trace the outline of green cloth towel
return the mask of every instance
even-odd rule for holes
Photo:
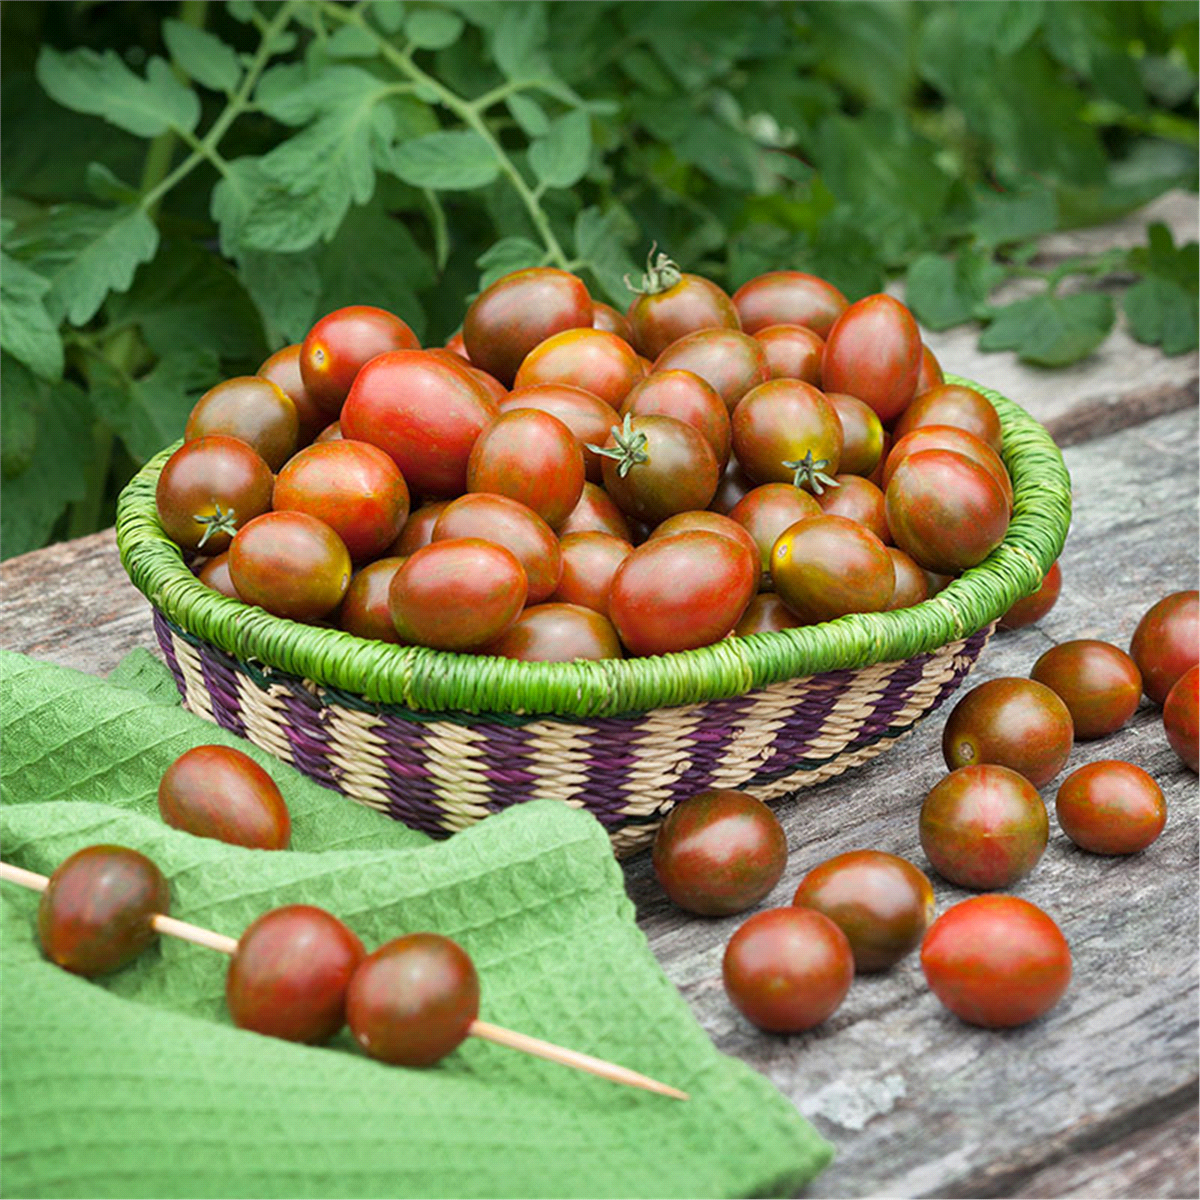
[[[173,915],[233,936],[268,908],[299,901],[321,905],[348,922],[370,949],[406,931],[435,930],[462,943],[482,977],[482,1018],[629,1066],[691,1092],[683,1103],[626,1088],[474,1039],[429,1070],[391,1068],[361,1055],[345,1031],[328,1047],[300,1046],[235,1029],[223,1008],[224,956],[166,936],[128,968],[96,982],[73,976],[42,959],[35,936],[36,893],[2,884],[2,1157],[4,1194],[12,1196],[391,1196],[731,1196],[792,1194],[829,1162],[833,1151],[766,1080],[742,1063],[717,1052],[648,950],[602,828],[591,816],[552,801],[522,804],[440,844],[321,787],[249,744],[181,710],[164,667],[137,651],[107,681],[0,651],[0,717],[3,733],[1,830],[5,860],[46,874],[75,849],[98,842],[118,843],[147,853],[170,879]],[[161,773],[185,748],[217,742],[240,746],[279,782],[293,815],[291,851],[251,851],[169,829],[158,817],[155,794]]]

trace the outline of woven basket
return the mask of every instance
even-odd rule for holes
[[[674,803],[708,787],[740,787],[770,799],[822,781],[878,754],[944,701],[973,666],[1000,614],[1036,587],[1061,550],[1070,519],[1070,480],[1049,433],[1012,402],[974,383],[975,387],[993,400],[1004,430],[1004,458],[1013,479],[1016,506],[1005,541],[988,558],[926,603],[898,612],[853,615],[815,626],[730,639],[702,649],[656,657],[561,664],[522,662],[371,642],[343,632],[297,624],[222,596],[197,581],[157,521],[154,487],[173,446],[151,459],[121,495],[116,522],[118,546],[127,572],[155,609],[155,631],[188,709],[247,738],[331,788],[432,834],[444,836],[514,803],[550,797],[591,811],[607,828],[619,854],[643,847]]]

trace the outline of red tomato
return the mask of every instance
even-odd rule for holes
[[[1051,688],[1063,700],[1071,714],[1076,739],[1083,740],[1105,736],[1123,727],[1133,715],[1141,699],[1142,683],[1140,672],[1131,658],[1122,650],[1105,642],[1091,639],[1078,639],[1054,646],[1039,657],[1030,674],[1031,678]]]
[[[661,654],[704,646],[720,640],[733,629],[756,590],[759,567],[749,552],[732,539],[706,531],[698,530],[650,541],[633,551],[618,568],[611,586],[609,612],[624,645],[635,655]]]
[[[714,283],[700,276],[684,273],[663,253],[654,258],[652,250],[639,294],[631,304],[627,316],[633,335],[632,342],[641,355],[653,359],[674,341],[698,330],[720,327],[734,329],[740,328],[737,312],[730,297]]]
[[[1070,839],[1082,849],[1096,854],[1119,855],[1139,852],[1157,839],[1167,821],[1167,809],[1163,793],[1155,781],[1142,769],[1126,762],[1115,760],[1100,760],[1079,768],[1065,778],[1057,793],[1056,810],[1060,826]]]
[[[717,491],[709,507],[713,511],[727,515],[746,494],[755,487],[755,483],[744,471],[736,460],[731,457],[719,481]]]
[[[550,597],[558,586],[562,568],[561,553],[558,540],[547,523],[531,509],[517,501],[497,494],[471,493],[451,502],[439,517],[433,531],[433,545],[445,539],[481,539],[506,548],[520,561],[526,577],[528,604],[538,604]]]
[[[780,324],[792,324],[804,326],[824,338],[848,305],[846,297],[834,286],[821,278],[798,271],[780,270],[761,275],[744,284],[734,293],[733,300],[741,320],[742,328],[748,333],[755,334],[764,328]]]
[[[827,487],[816,497],[821,510],[828,514],[843,516],[866,527],[886,546],[891,540],[886,519],[884,495],[873,483],[859,476],[839,473],[834,479],[836,486]]]
[[[297,449],[299,430],[299,421],[295,404],[277,385],[259,376],[243,376],[224,381],[202,395],[191,410],[185,429],[185,440],[190,442],[206,436],[216,435],[233,437],[245,442],[258,452],[272,470],[278,470]]]
[[[564,535],[560,542],[562,570],[558,586],[550,599],[567,604],[583,606],[607,616],[612,579],[621,564],[634,549],[627,540],[600,531],[585,531]]]
[[[981,562],[1004,540],[1009,521],[1008,499],[994,477],[974,461],[952,450],[930,449],[907,455],[895,470],[885,492],[887,522],[895,543],[925,568],[939,573],[956,574]]]
[[[901,415],[893,428],[893,436],[898,441],[915,429],[930,426],[947,426],[965,430],[980,439],[999,455],[1002,447],[1002,432],[999,418],[992,404],[978,391],[961,385],[943,384],[931,389],[915,399]]]
[[[419,341],[406,323],[394,314],[373,306],[358,305],[341,308],[320,319],[307,334],[302,344],[300,358],[301,375],[309,394],[319,407],[328,414],[336,416],[349,393],[360,369],[376,356],[393,351],[419,349]]]
[[[944,383],[944,375],[937,358],[927,345],[922,345],[921,363],[915,393],[918,396],[931,389]]]
[[[1200,738],[1200,667],[1193,666],[1174,683],[1163,704],[1163,719],[1165,732],[1169,743],[1184,763],[1194,772],[1200,772],[1200,748],[1197,743]]]
[[[1013,509],[1013,489],[1008,472],[998,454],[976,436],[965,430],[946,425],[926,425],[910,432],[897,440],[889,451],[883,468],[881,488],[886,489],[897,468],[907,457],[922,450],[937,449],[948,450],[961,454],[985,469],[996,482],[1004,494],[1009,512]]]
[[[425,499],[457,495],[466,490],[467,462],[478,435],[499,415],[498,406],[484,388],[464,371],[421,351],[397,351],[374,358],[359,373],[342,410],[341,427],[345,438],[367,441],[391,455],[409,486]]]
[[[842,447],[842,427],[836,412],[819,390],[799,380],[776,379],[751,389],[739,403],[732,417],[733,452],[747,474],[760,483],[789,482],[818,494],[838,470]]]
[[[1055,922],[1035,905],[1013,896],[984,894],[953,906],[934,922],[922,943],[921,962],[928,984],[941,1003],[964,1021],[988,1028],[1011,1027],[1027,1023],[1044,1014],[1059,1001],[1070,983],[1071,961],[1069,946]]]
[[[403,641],[454,652],[473,650],[492,642],[515,622],[524,605],[527,592],[526,574],[520,560],[504,546],[477,538],[447,538],[416,550],[395,574],[388,594],[393,623]]]
[[[395,540],[386,552],[391,556],[406,556],[433,540],[433,531],[438,518],[451,501],[445,500],[427,503],[412,512]]]
[[[626,542],[633,542],[632,533],[627,519],[606,492],[600,487],[590,482],[585,482],[579,503],[557,531],[561,539],[571,534],[587,532],[599,532],[606,533]]]
[[[391,619],[389,597],[392,580],[405,560],[401,555],[378,559],[364,566],[354,574],[337,614],[339,628],[362,638],[391,643],[400,643],[401,639]]]
[[[800,520],[821,515],[822,511],[814,496],[788,483],[772,483],[757,487],[747,493],[734,507],[729,514],[730,518],[745,528],[758,547],[762,572],[765,576],[770,574],[771,555],[776,542],[786,529]]]
[[[927,575],[910,556],[893,546],[886,546],[889,556],[892,560],[895,576],[895,583],[893,592],[885,611],[892,611],[913,606],[929,598],[930,593]]]
[[[461,370],[465,370],[473,379],[480,383],[492,398],[498,403],[508,395],[508,390],[502,383],[486,372],[471,365],[464,357],[444,348],[426,350],[425,352]]]
[[[782,324],[767,327],[754,333],[754,337],[764,348],[771,377],[797,379],[816,386],[820,384],[822,355],[825,341],[811,330],[799,325]]]
[[[325,522],[340,536],[354,560],[360,561],[380,555],[394,542],[409,516],[408,488],[398,467],[388,455],[371,444],[346,439],[312,446],[297,453],[281,470],[274,484],[273,503],[275,510],[303,511]]]
[[[310,395],[303,381],[300,365],[301,344],[294,344],[285,347],[268,357],[255,373],[273,383],[291,399],[296,409],[299,424],[298,445],[303,446],[310,444],[328,423],[328,416]]]
[[[703,379],[720,395],[731,413],[747,392],[771,378],[764,347],[752,337],[735,329],[708,328],[689,334],[668,345],[657,357],[653,365],[654,372],[679,369],[691,371]]]
[[[843,431],[843,442],[840,466],[842,473],[867,477],[872,475],[882,460],[886,435],[879,418],[872,408],[853,396],[837,393],[827,393],[825,397],[837,414]]]
[[[228,566],[229,556],[227,551],[205,561],[197,575],[198,579],[208,587],[231,599],[242,600],[232,582]]]
[[[342,436],[340,421],[334,421],[325,427],[317,436],[314,440],[314,444],[322,444],[331,441],[341,440]]]
[[[736,636],[743,637],[758,633],[773,632],[802,626],[803,622],[792,613],[774,592],[761,592],[753,597],[734,630]]]
[[[731,538],[757,558],[759,553],[758,546],[745,527],[729,517],[706,510],[678,513],[656,526],[647,541],[695,530],[706,530]]]
[[[1169,595],[1152,606],[1142,618],[1135,631],[1130,646],[1130,653],[1142,674],[1145,695],[1155,703],[1162,704],[1175,683],[1186,671],[1200,663],[1200,591],[1185,591]]]
[[[469,306],[463,325],[464,344],[472,363],[510,387],[525,356],[539,344],[557,333],[574,328],[590,328],[593,320],[592,301],[582,280],[568,272],[552,268],[531,268],[510,273],[490,285]]]
[[[515,376],[514,387],[520,389],[541,384],[560,384],[581,387],[617,409],[629,391],[642,377],[641,368],[634,350],[616,335],[602,330],[589,328],[565,330],[539,343],[523,360]]]
[[[605,614],[592,608],[569,603],[545,603],[527,607],[512,626],[495,641],[482,649],[482,653],[523,661],[565,662],[622,658],[623,651],[615,629]]]
[[[588,447],[588,443],[603,444],[614,425],[619,423],[612,407],[598,397],[582,388],[571,385],[545,384],[513,390],[500,403],[501,412],[506,413],[519,409],[531,409],[547,413],[559,420],[570,429],[580,446],[584,462],[586,478],[594,483],[599,483],[602,477],[600,456]]]
[[[721,397],[701,378],[689,370],[655,371],[636,384],[624,399],[619,413],[640,416],[656,415],[672,417],[692,426],[708,440],[722,470],[729,459],[731,443],[731,431],[729,413]]]
[[[593,328],[600,329],[614,334],[631,345],[633,344],[633,330],[626,317],[612,306],[600,301],[593,301]]]
[[[463,335],[461,330],[451,336],[449,340],[444,344],[444,348],[457,355],[469,363],[469,356],[466,350]]]
[[[1061,570],[1057,559],[1050,567],[1036,591],[1016,602],[1010,608],[999,620],[999,628],[1011,630],[1024,627],[1039,620],[1051,610],[1058,598],[1061,591]]]
[[[822,362],[822,390],[851,394],[871,406],[885,423],[903,412],[913,398],[920,368],[922,347],[919,329],[909,310],[889,295],[876,294],[857,301],[840,316],[828,334]]]

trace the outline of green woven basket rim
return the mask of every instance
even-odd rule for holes
[[[154,490],[162,468],[179,442],[150,459],[123,491],[117,504],[116,533],[122,562],[134,585],[172,622],[248,665],[271,668],[380,703],[421,710],[607,716],[727,698],[793,678],[911,658],[980,630],[1033,590],[1063,549],[1071,514],[1070,480],[1060,453],[1049,433],[1020,407],[997,392],[951,374],[946,380],[976,388],[994,403],[1003,429],[1003,457],[1014,482],[1014,511],[1005,540],[983,563],[967,571],[934,598],[902,611],[852,615],[818,625],[724,640],[701,649],[652,657],[568,663],[534,663],[372,642],[341,631],[299,624],[222,596],[198,581],[158,522]]]

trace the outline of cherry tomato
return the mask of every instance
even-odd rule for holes
[[[517,389],[511,392],[500,403],[500,412],[505,413],[520,409],[531,409],[546,413],[558,419],[569,428],[579,444],[583,456],[586,478],[595,484],[602,480],[600,456],[588,447],[588,443],[603,444],[617,420],[616,414],[610,405],[586,390],[570,385],[546,384]]]
[[[1007,497],[993,476],[975,462],[952,450],[930,449],[907,455],[894,471],[885,492],[887,522],[895,543],[924,567],[939,573],[956,574],[981,562],[1003,541],[1008,528],[1009,514]]]
[[[994,762],[1024,775],[1037,788],[1049,782],[1065,764],[1073,743],[1073,727],[1069,710],[1056,693],[1035,680],[1007,677],[984,682],[967,693],[953,708],[943,732],[943,754],[949,769]]]
[[[433,540],[433,533],[437,520],[451,501],[443,500],[425,504],[411,512],[399,534],[387,551],[389,556],[406,556]]]
[[[785,530],[774,545],[771,558],[771,575],[775,592],[804,623],[817,623],[853,613],[883,611],[890,601],[895,583],[894,569],[886,548],[867,528],[842,516],[824,515],[802,519]]]
[[[777,632],[787,629],[802,627],[803,622],[792,613],[774,592],[760,592],[753,597],[734,629],[734,636],[745,637],[760,633]]]
[[[250,848],[268,850],[286,849],[290,842],[291,822],[285,800],[271,776],[249,756],[234,748],[218,745],[204,745],[191,749],[177,758],[163,775],[158,788],[158,807],[165,824],[192,834]]]
[[[880,458],[874,469],[865,476],[883,490],[886,490],[886,485],[883,479],[883,473],[886,459],[893,444],[891,435],[888,431],[883,430],[883,439]]]
[[[506,496],[533,510],[552,527],[560,525],[572,512],[581,497],[585,474],[582,448],[568,426],[548,413],[532,409],[520,409],[500,415],[480,436],[470,454],[467,471],[467,489],[474,493],[491,493]]]
[[[566,330],[591,327],[593,319],[592,301],[582,280],[568,272],[552,268],[531,268],[510,273],[490,285],[470,305],[463,324],[464,344],[472,363],[510,387],[526,355],[547,338]]]
[[[858,973],[886,970],[918,947],[934,914],[934,898],[931,883],[923,872],[903,858],[876,850],[858,850],[834,856],[808,872],[797,887],[793,905],[818,911],[837,924],[848,939]]]
[[[558,530],[561,539],[571,534],[586,532],[599,532],[606,533],[626,542],[632,542],[632,532],[625,516],[602,488],[590,482],[585,482],[579,503]]]
[[[999,628],[1009,630],[1025,627],[1038,621],[1052,609],[1058,598],[1061,591],[1061,570],[1057,559],[1050,567],[1036,591],[1014,603],[1006,613],[999,619]]]
[[[799,325],[781,324],[758,330],[753,335],[764,349],[771,378],[797,379],[819,387],[821,375],[821,360],[825,341],[811,330]]]
[[[230,547],[230,573],[234,586],[246,603],[255,604],[276,615],[299,621],[315,621],[327,616],[339,606],[349,584],[352,569],[350,556],[343,541],[329,525],[318,519],[300,511],[265,512],[237,532]]]
[[[228,566],[229,558],[228,551],[206,560],[198,573],[199,580],[207,586],[221,594],[232,599],[238,600],[242,599],[233,585]]]
[[[469,956],[457,943],[435,933],[414,933],[388,942],[363,960],[350,980],[346,1001],[346,1017],[356,1041],[369,1056],[394,1064],[413,1067],[430,1065],[454,1050],[465,1039],[478,1014],[480,989],[477,973]]]
[[[1200,591],[1186,591],[1172,594],[1159,601],[1143,616],[1134,633],[1129,652],[1142,674],[1145,696],[1155,703],[1162,704],[1177,680],[1188,670],[1200,662]]]
[[[308,447],[294,455],[276,477],[273,495],[274,510],[304,512],[325,522],[338,534],[355,561],[373,558],[384,552],[397,538],[408,517],[410,501],[407,485],[398,467],[386,453],[369,443],[345,439]]]
[[[753,915],[733,934],[723,957],[723,981],[730,1000],[749,1021],[767,1032],[798,1033],[819,1025],[840,1006],[854,977],[854,960],[849,941],[837,924],[815,909],[794,907],[770,909]]]
[[[921,964],[929,986],[941,1003],[962,1020],[990,1029],[1022,1025],[1044,1014],[1061,999],[1071,979],[1071,954],[1067,943],[1055,922],[1038,907],[1017,897],[996,894],[974,897],[950,908],[933,923],[921,947]]]
[[[1123,727],[1137,709],[1142,693],[1142,677],[1133,661],[1123,650],[1102,641],[1080,638],[1054,646],[1039,657],[1031,672],[1031,678],[1049,687],[1060,696],[1070,712],[1076,738],[1082,740],[1105,736]]]
[[[527,603],[538,604],[549,598],[557,588],[562,569],[561,553],[558,541],[550,527],[531,509],[517,501],[497,494],[472,493],[451,502],[438,519],[433,531],[433,543],[448,539],[482,539],[508,549],[521,563],[527,582]]]
[[[313,1044],[327,1041],[345,1025],[346,993],[352,976],[367,954],[361,940],[338,919],[318,907],[296,904],[269,910],[249,925],[240,938],[226,977],[226,1005],[237,1027],[290,1041]]]
[[[584,531],[563,536],[560,542],[562,570],[558,586],[550,599],[571,605],[580,605],[607,616],[609,597],[613,577],[621,564],[634,548],[627,540],[600,531]]]
[[[954,581],[955,576],[932,572],[922,567],[921,569],[927,583],[928,595],[932,597],[938,594]]]
[[[629,344],[633,345],[633,333],[631,325],[625,316],[612,306],[600,301],[593,301],[592,305],[593,313],[592,327],[598,329],[613,333]]]
[[[364,566],[354,574],[337,614],[338,625],[342,629],[358,637],[391,643],[400,643],[401,639],[392,621],[389,600],[391,582],[405,560],[405,556],[392,556],[379,559]]]
[[[740,322],[732,300],[720,287],[703,277],[684,273],[663,253],[655,257],[652,249],[639,293],[630,306],[627,316],[633,335],[632,342],[641,355],[654,360],[669,344],[695,331],[719,327],[738,330]]]
[[[499,414],[498,406],[484,388],[464,371],[421,351],[397,351],[374,358],[359,373],[342,410],[341,425],[344,438],[370,442],[387,452],[397,464],[409,486],[425,499],[458,495],[465,491],[468,459],[476,439]]]
[[[728,537],[701,529],[649,541],[632,552],[615,572],[610,593],[609,614],[626,648],[638,655],[659,654],[697,648],[720,640],[733,629],[755,592],[759,575],[757,563],[746,549]]]
[[[482,653],[523,661],[565,662],[622,658],[623,651],[615,629],[605,614],[592,608],[570,603],[545,603],[527,607],[512,626],[496,640],[482,649]]]
[[[1048,840],[1049,826],[1046,808],[1034,785],[1017,772],[999,765],[986,763],[953,770],[929,791],[922,806],[919,825],[921,844],[933,867],[947,880],[959,886],[979,890],[1000,890],[1008,887],[1031,872],[1041,858]]]
[[[521,363],[514,380],[514,387],[519,389],[542,384],[558,384],[582,387],[617,409],[629,391],[642,377],[641,366],[633,349],[617,335],[598,329],[567,329],[538,344]]]
[[[937,449],[948,450],[961,454],[986,470],[999,486],[1005,497],[1008,511],[1012,512],[1014,495],[1008,472],[998,454],[976,436],[965,430],[950,426],[926,425],[912,431],[897,440],[889,451],[883,468],[881,487],[886,490],[887,486],[899,465],[909,456],[922,450]]]
[[[1194,772],[1200,772],[1200,749],[1198,745],[1200,734],[1200,667],[1192,667],[1174,683],[1163,704],[1163,719],[1165,732],[1169,743],[1183,762]]]
[[[848,305],[846,297],[834,286],[821,278],[798,271],[782,270],[762,274],[743,285],[734,293],[733,300],[745,331],[754,334],[767,327],[780,324],[792,324],[804,326],[824,338]]]
[[[733,451],[744,470],[759,483],[788,482],[818,493],[838,471],[842,446],[842,427],[836,412],[819,390],[799,380],[776,379],[751,389],[739,403],[732,417]]]
[[[754,338],[735,329],[710,328],[699,330],[673,342],[660,353],[653,363],[653,371],[688,370],[699,376],[721,396],[731,413],[744,395],[753,388],[771,379],[764,348]]]
[[[865,402],[876,411],[882,421],[888,422],[904,411],[913,398],[921,363],[922,346],[919,329],[909,310],[899,302],[884,293],[863,298],[847,308],[828,332],[822,363],[822,389],[827,392],[847,393]]]
[[[709,511],[703,510],[676,514],[658,525],[647,540],[651,540],[693,530],[705,530],[731,538],[757,558],[759,553],[757,544],[744,527],[729,517]]]
[[[928,426],[945,426],[962,429],[976,436],[998,454],[1002,448],[1002,432],[998,415],[990,401],[975,389],[955,384],[941,384],[915,398],[898,419],[893,429],[893,435],[898,440],[916,429]]]
[[[318,434],[314,440],[314,444],[323,444],[327,442],[339,440],[343,437],[341,429],[340,421],[334,421],[328,425]]]
[[[273,483],[272,472],[260,455],[244,442],[231,437],[214,435],[187,442],[172,454],[164,466],[156,486],[157,514],[166,534],[184,549],[215,556],[228,549],[235,531],[270,508]]]
[[[480,383],[497,404],[508,395],[508,389],[498,380],[486,372],[474,367],[464,357],[444,348],[438,348],[424,351],[432,356],[440,359],[461,370],[465,370],[470,377]]]
[[[243,376],[224,381],[203,394],[191,410],[185,429],[185,440],[189,442],[203,437],[217,435],[237,438],[255,449],[272,470],[278,470],[297,449],[299,422],[295,405],[281,389],[269,380],[258,376]]]
[[[892,611],[913,606],[928,599],[930,594],[927,575],[910,556],[893,546],[886,546],[887,551],[892,561],[895,577],[893,592],[885,611]]]
[[[392,351],[419,349],[419,341],[407,323],[390,312],[373,306],[357,305],[338,309],[318,320],[305,337],[301,347],[300,364],[302,377],[309,394],[319,407],[328,414],[336,416],[348,395],[360,369],[373,358]]]
[[[739,501],[756,486],[753,480],[749,478],[736,460],[731,457],[719,481],[717,490],[709,509],[728,516]]]
[[[942,369],[936,357],[927,345],[922,345],[921,363],[915,393],[918,396],[945,382]]]
[[[620,409],[622,415],[644,416],[653,415],[672,417],[692,426],[709,441],[722,472],[730,456],[731,434],[729,413],[721,397],[701,378],[690,371],[670,370],[654,372],[636,384],[624,399]]]
[[[846,474],[839,474],[834,477],[835,486],[825,487],[816,499],[820,507],[826,514],[843,516],[864,526],[886,545],[892,540],[887,526],[884,495],[874,484],[861,476]]]
[[[771,555],[776,542],[786,529],[804,518],[821,515],[822,511],[814,496],[788,483],[769,483],[754,488],[739,500],[729,514],[730,518],[745,528],[758,547],[762,572],[768,576],[771,568]]]
[[[843,431],[843,441],[839,468],[843,473],[869,477],[882,461],[886,435],[878,416],[873,409],[855,397],[839,393],[827,393],[825,397],[837,414]]]
[[[715,493],[721,470],[708,440],[690,425],[671,417],[626,415],[622,427],[613,429],[602,450],[604,460],[602,467],[605,489],[620,509],[629,517],[655,525],[676,513],[707,508]]]
[[[777,883],[786,865],[788,850],[786,837],[775,814],[756,797],[737,790],[719,789],[701,792],[674,807],[659,828],[654,841],[652,859],[656,877],[670,899],[681,908],[700,915],[723,916],[743,912],[763,899]]]
[[[466,348],[462,332],[461,330],[451,336],[444,345],[444,349],[446,349],[457,355],[468,362],[470,361]]]
[[[1167,819],[1167,808],[1161,788],[1144,770],[1132,764],[1116,760],[1100,760],[1078,768],[1065,778],[1057,793],[1056,810],[1060,826],[1070,839],[1082,849],[1098,854],[1119,855],[1136,853],[1153,843],[1161,833]]]
[[[113,972],[128,964],[158,938],[150,920],[156,914],[169,915],[170,895],[166,879],[152,861],[135,850],[115,845],[101,844],[83,848],[65,859],[53,872],[39,902],[37,922],[41,948],[53,963],[73,973],[90,977]]]
[[[267,358],[255,373],[273,383],[291,399],[296,409],[299,426],[298,446],[309,445],[327,424],[328,416],[309,394],[301,376],[300,358],[301,344],[294,344],[282,348]]]
[[[528,585],[521,561],[507,548],[478,538],[448,538],[415,550],[396,573],[390,586],[389,601],[393,622],[402,640],[437,649],[455,651],[473,650],[495,640],[516,621],[525,603]]]

